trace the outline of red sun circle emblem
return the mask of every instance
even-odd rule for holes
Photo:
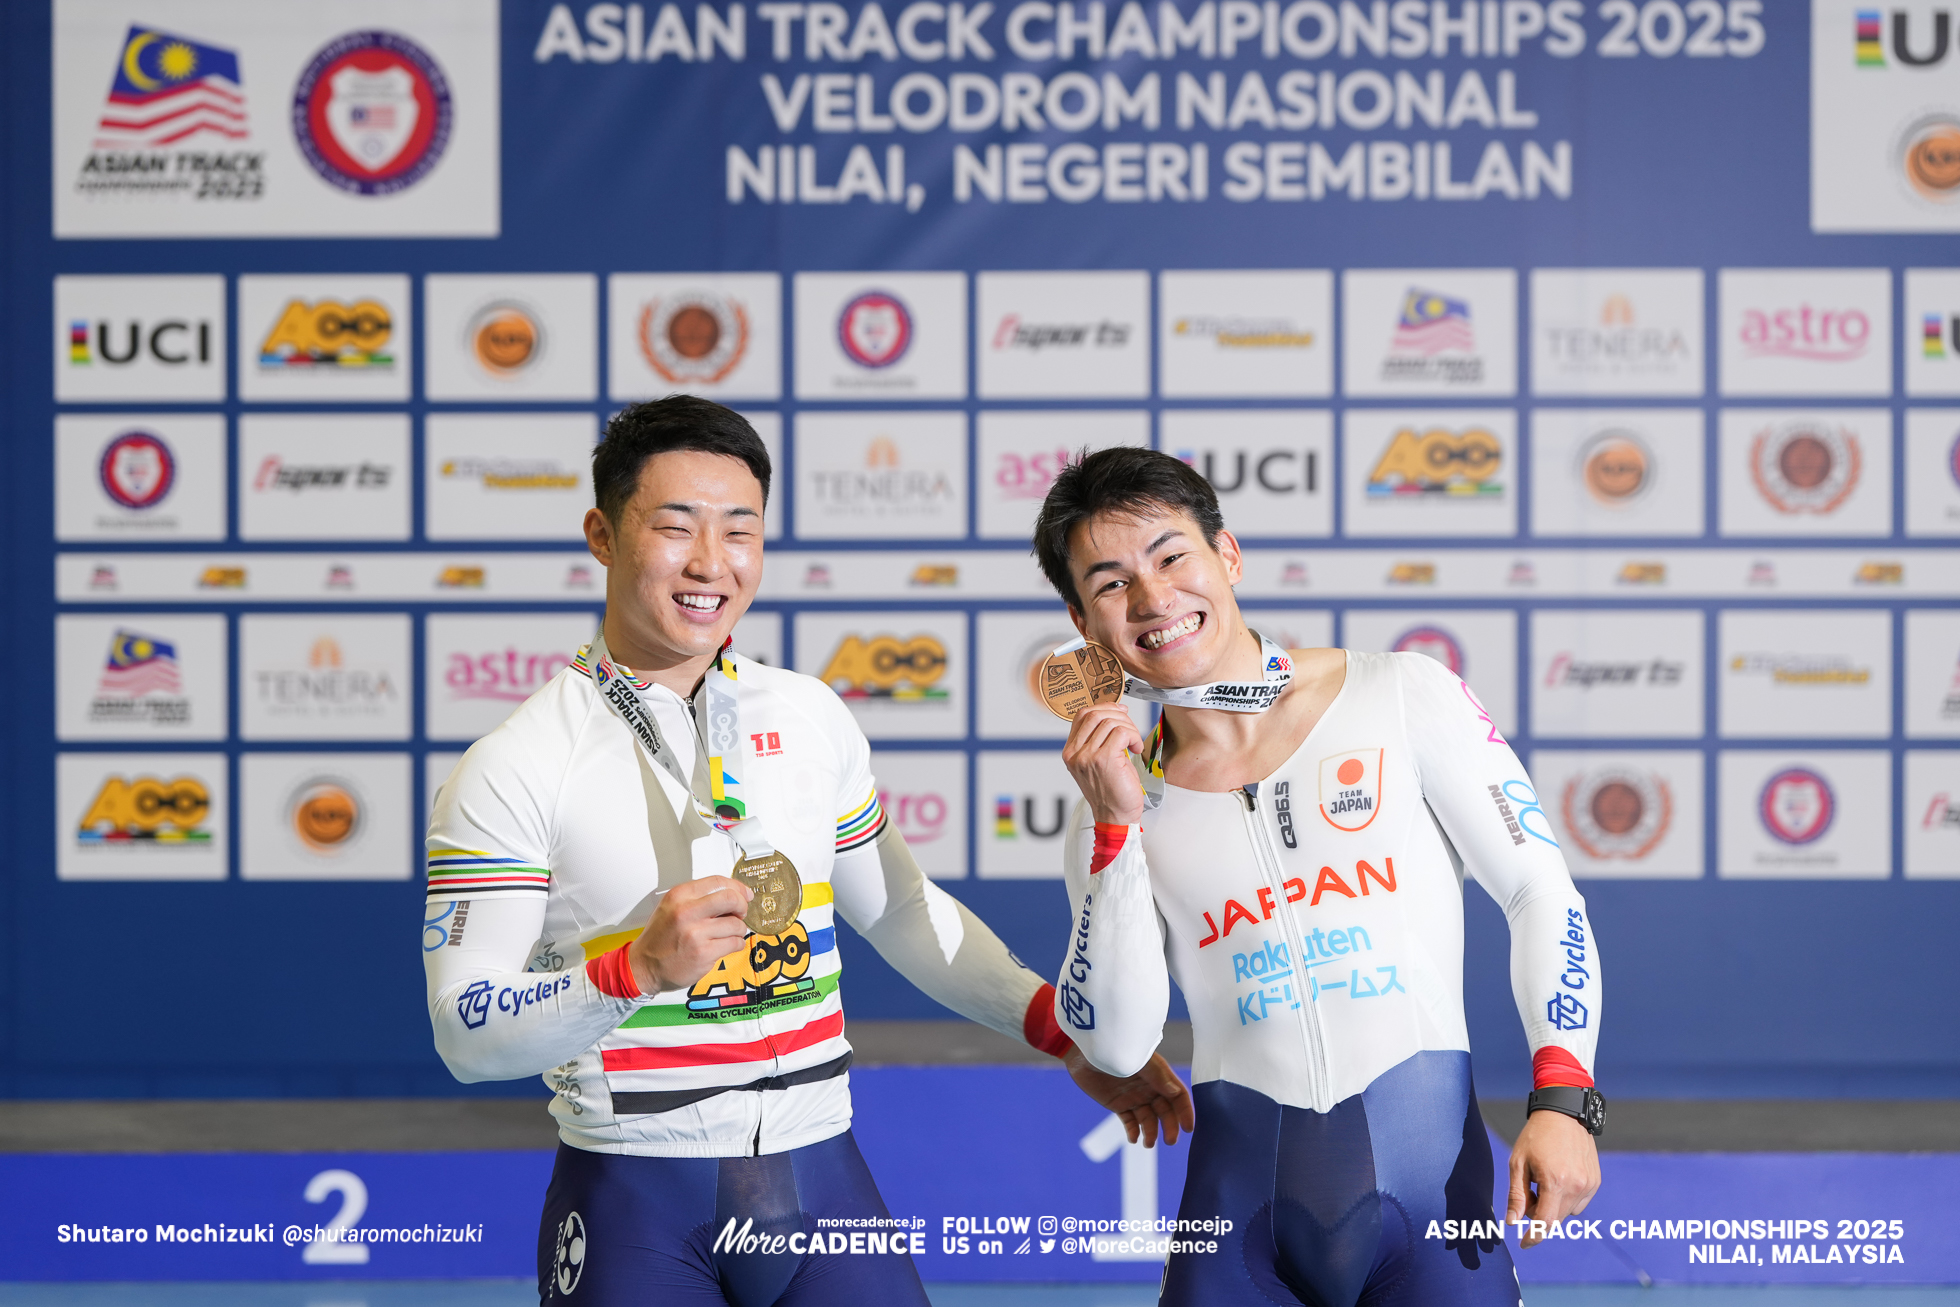
[[[302,154],[322,179],[343,190],[374,197],[392,194],[416,184],[436,166],[447,146],[454,124],[448,81],[432,56],[419,45],[395,33],[375,30],[347,33],[315,54],[295,85],[291,124]]]
[[[1337,771],[1337,781],[1344,786],[1353,786],[1361,779],[1365,771],[1365,765],[1358,759],[1351,758],[1341,763]]]

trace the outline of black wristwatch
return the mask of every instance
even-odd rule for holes
[[[1554,1111],[1576,1118],[1595,1138],[1603,1134],[1606,1104],[1604,1097],[1596,1088],[1554,1086],[1535,1090],[1529,1095],[1526,1114],[1541,1110]]]

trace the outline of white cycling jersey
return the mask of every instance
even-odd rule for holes
[[[1057,1016],[1090,1061],[1119,1075],[1139,1068],[1160,1042],[1173,974],[1187,999],[1194,1028],[1193,1082],[1226,1079],[1287,1105],[1327,1112],[1418,1051],[1469,1049],[1462,999],[1463,939],[1462,876],[1467,869],[1505,911],[1511,932],[1511,983],[1533,1053],[1536,1085],[1588,1085],[1602,1000],[1599,961],[1590,923],[1524,768],[1465,683],[1425,655],[1349,652],[1343,688],[1293,755],[1266,779],[1243,790],[1211,794],[1164,785],[1162,803],[1129,829],[1096,826],[1084,801],[1075,810],[1065,852],[1067,887],[1079,911],[1056,998]]]

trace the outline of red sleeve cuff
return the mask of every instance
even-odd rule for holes
[[[627,960],[628,945],[621,945],[584,964],[590,982],[603,993],[615,998],[638,999],[643,997]]]
[[[1094,826],[1094,846],[1090,868],[1091,875],[1097,873],[1115,859],[1127,841],[1132,828],[1128,825],[1097,822]]]
[[[1060,1028],[1054,1017],[1056,991],[1052,985],[1043,984],[1030,1001],[1024,1017],[1024,1037],[1030,1046],[1058,1058],[1064,1055],[1073,1045],[1072,1041]]]
[[[1592,1077],[1570,1052],[1560,1047],[1549,1045],[1538,1050],[1533,1059],[1534,1089],[1561,1086],[1588,1088],[1595,1087]]]

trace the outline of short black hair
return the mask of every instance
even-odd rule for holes
[[[1048,581],[1069,605],[1079,610],[1082,606],[1070,569],[1069,539],[1074,528],[1101,513],[1134,513],[1150,509],[1183,512],[1199,526],[1207,545],[1214,548],[1224,526],[1215,491],[1207,479],[1187,463],[1162,452],[1121,445],[1091,453],[1085,451],[1058,472],[1045,497],[1034,527],[1033,551]]]
[[[722,405],[691,395],[673,395],[663,399],[632,404],[611,417],[591,459],[596,505],[614,525],[637,489],[644,462],[657,454],[674,451],[699,451],[743,460],[759,482],[767,505],[772,470],[769,455],[762,441],[745,417]]]

